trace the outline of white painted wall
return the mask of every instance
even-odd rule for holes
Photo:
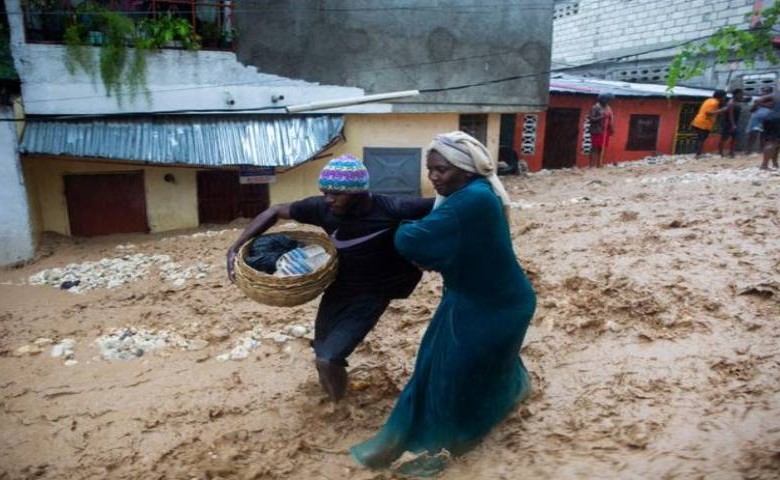
[[[261,73],[254,67],[248,67],[240,63],[233,52],[164,50],[147,57],[147,86],[151,96],[138,95],[134,100],[128,95],[123,95],[121,103],[114,97],[107,97],[100,78],[81,72],[71,75],[65,66],[65,47],[58,45],[28,44],[24,42],[23,18],[19,0],[6,0],[11,34],[11,44],[16,68],[22,82],[22,92],[26,114],[86,114],[218,109],[236,110],[311,103],[320,101],[364,96],[364,89],[335,86],[328,86]],[[346,112],[380,113],[391,111],[391,106],[374,104],[342,109]],[[285,100],[274,103],[271,97],[283,95]],[[96,56],[99,49],[91,48]],[[282,113],[274,110],[263,113]]]
[[[17,133],[15,123],[11,121],[14,117],[11,107],[0,106],[0,206],[0,266],[30,259],[34,253],[34,242],[30,217],[30,211],[25,190],[24,180],[17,150]]]
[[[684,43],[709,36],[719,28],[732,25],[742,29],[749,28],[749,17],[757,0],[555,0],[553,32],[552,70],[566,69],[568,73],[622,81],[664,84],[673,57]],[[747,88],[741,76],[758,74],[777,79],[780,75],[776,66],[760,60],[752,67],[743,63],[729,64],[718,64],[711,58],[705,61],[708,65],[700,76],[684,81],[686,85],[704,88]],[[758,91],[754,84],[751,90]],[[770,3],[764,0],[764,7]]]
[[[717,28],[729,25],[748,26],[745,15],[752,12],[754,0],[564,0],[555,2],[557,12],[561,13],[553,22],[552,61],[557,64],[576,65],[622,55],[629,55],[698,38],[713,33]],[[664,51],[654,56],[668,56],[670,52]],[[563,14],[563,8],[569,5],[568,14]],[[572,9],[576,5],[576,14]]]

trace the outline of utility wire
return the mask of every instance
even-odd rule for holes
[[[553,73],[557,73],[590,67],[656,52],[677,48],[712,37],[714,33],[681,42],[674,45],[668,45],[647,50],[619,56],[602,59],[594,62],[549,70],[516,75],[501,78],[466,84],[435,88],[425,88],[417,89],[422,93],[438,93],[496,84]],[[26,119],[0,119],[0,122],[34,121],[78,119],[88,119],[128,117],[139,117],[144,116],[149,117],[171,115],[214,113],[251,113],[275,110],[283,110],[286,106],[268,106],[248,109],[211,109],[205,110],[187,109],[163,111],[156,111],[86,115],[82,114],[50,116],[43,118],[30,117]],[[186,90],[190,88],[172,89],[166,91]],[[214,88],[214,85],[193,88]],[[233,84],[215,86],[229,86]],[[97,96],[84,98],[97,98]]]
[[[619,56],[607,58],[588,63],[551,69],[546,71],[518,75],[468,84],[445,87],[420,89],[421,92],[430,93],[452,90],[459,90],[472,87],[506,82],[543,74],[563,72],[596,66],[633,57],[681,47],[691,43],[707,39],[713,34],[688,40],[678,44],[665,46]],[[505,55],[513,52],[507,51],[496,53],[462,57],[453,59],[433,62],[424,62],[373,69],[353,70],[354,74],[401,69],[408,67],[418,67],[473,59],[488,58]],[[280,80],[273,80],[266,82],[259,82],[251,81],[236,83],[209,85],[152,90],[148,93],[162,93],[237,86],[271,86]],[[65,97],[57,99],[35,100],[25,102],[26,104],[45,103],[56,101],[85,100],[96,98],[101,98],[101,95]],[[280,88],[288,88],[295,87],[295,85],[279,85]],[[131,93],[121,93],[117,95],[127,96]],[[233,109],[225,109],[224,112],[233,112]]]
[[[257,8],[245,7],[237,8],[229,3],[223,2],[216,2],[209,4],[200,4],[183,2],[174,4],[190,11],[196,7],[220,9],[226,9],[233,13],[268,13],[288,11],[303,12],[342,13],[349,12],[373,12],[384,13],[392,11],[438,12],[445,10],[451,13],[469,13],[476,14],[493,11],[497,8],[505,8],[519,9],[523,11],[553,11],[552,6],[546,2],[538,2],[526,4],[516,2],[500,3],[482,3],[458,5],[440,5],[422,6],[416,5],[402,6],[323,8],[319,8],[292,6],[270,7]],[[66,9],[39,11],[30,10],[26,13],[38,16],[79,14],[81,12]],[[151,10],[111,10],[121,13],[132,15],[144,15],[151,12]],[[25,11],[20,8],[13,10],[6,10],[7,15],[24,15]]]

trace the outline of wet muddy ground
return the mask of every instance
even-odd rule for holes
[[[767,479],[780,477],[780,172],[759,172],[757,156],[734,159],[674,157],[617,168],[547,172],[504,180],[513,200],[512,226],[516,251],[539,293],[539,307],[521,353],[534,379],[534,395],[471,452],[453,462],[440,478],[649,479]],[[317,302],[291,308],[265,307],[248,299],[224,277],[224,252],[245,223],[163,235],[135,235],[82,240],[47,235],[34,262],[0,271],[0,479],[34,478],[223,479],[388,479],[393,472],[369,472],[353,462],[346,449],[378,430],[412,369],[419,340],[439,300],[441,281],[428,272],[412,297],[394,303],[351,360],[351,384],[346,400],[335,406],[326,401],[317,383],[308,342]],[[82,281],[80,294],[41,283],[51,269],[89,263],[94,282]],[[140,254],[146,259],[132,267],[143,275],[115,270],[116,261]]]

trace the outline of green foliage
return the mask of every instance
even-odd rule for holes
[[[66,56],[65,60],[68,71],[73,75],[79,68],[92,75],[99,74],[108,96],[115,95],[121,105],[121,93],[128,92],[133,100],[140,90],[148,94],[146,87],[146,55],[163,47],[179,44],[190,51],[200,48],[200,39],[187,20],[174,17],[169,13],[154,19],[145,19],[137,24],[130,18],[118,12],[112,11],[92,2],[87,1],[80,5],[71,16],[71,20],[65,31]],[[96,62],[94,49],[90,47],[99,47]]]
[[[11,52],[8,27],[4,21],[0,19],[0,80],[18,80],[18,75],[15,69]]]
[[[709,66],[709,59],[714,59],[714,63],[719,64],[740,61],[745,63],[749,67],[754,66],[757,60],[762,59],[774,64],[780,63],[780,61],[775,53],[772,41],[774,27],[777,23],[780,12],[780,3],[774,2],[772,6],[768,7],[761,12],[761,22],[759,26],[750,30],[741,30],[733,26],[722,27],[706,40],[700,43],[686,45],[673,59],[670,65],[667,83],[668,89],[672,89],[679,81],[690,79],[699,75]]]
[[[200,38],[194,30],[188,20],[178,17],[174,17],[169,11],[167,14],[151,19],[146,19],[140,22],[139,29],[140,34],[137,43],[140,48],[149,49],[159,49],[163,47],[178,43],[184,48],[188,50],[196,50],[200,48]]]

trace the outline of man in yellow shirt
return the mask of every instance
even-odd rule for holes
[[[703,146],[710,132],[714,127],[717,119],[717,115],[726,110],[724,106],[726,95],[726,91],[718,89],[714,91],[713,96],[703,102],[698,111],[691,124],[696,134],[696,158],[701,157]]]

